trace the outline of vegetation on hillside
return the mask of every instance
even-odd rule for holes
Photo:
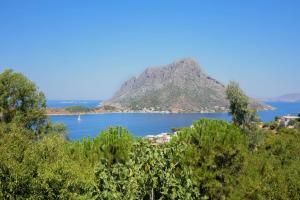
[[[43,122],[38,124],[38,129],[23,124],[35,124],[37,118],[24,118],[29,121],[22,120],[23,116],[31,115],[31,110],[21,109],[17,106],[11,107],[18,111],[10,115],[13,120],[0,120],[0,199],[168,199],[252,199],[300,199],[300,182],[299,178],[300,170],[300,131],[296,129],[288,129],[282,128],[274,131],[255,128],[245,129],[247,120],[242,120],[241,124],[215,120],[202,119],[195,122],[192,127],[180,129],[170,142],[160,145],[154,145],[145,139],[135,138],[126,129],[119,127],[112,127],[102,132],[95,138],[86,138],[81,141],[66,141],[64,126],[49,123],[45,115],[38,115]],[[3,80],[16,76],[14,72],[10,71],[0,74],[1,94],[0,112],[2,117],[7,113],[6,98],[16,94],[2,95],[12,90]],[[40,103],[39,97],[36,87],[29,96]],[[45,110],[43,106],[34,106],[35,112],[40,113]],[[238,116],[248,112],[236,112]],[[245,119],[242,115],[236,119]],[[14,90],[19,91],[19,84]],[[23,77],[22,80],[29,81]]]
[[[89,112],[93,109],[90,108],[78,105],[76,106],[71,106],[64,108],[66,111],[73,113],[84,113]]]

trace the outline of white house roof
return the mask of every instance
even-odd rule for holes
[[[287,115],[289,116],[283,116],[283,118],[288,119],[299,119],[299,117],[297,116],[293,116]]]
[[[147,135],[146,138],[154,138],[156,136],[152,135]]]

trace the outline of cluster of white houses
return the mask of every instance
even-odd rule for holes
[[[146,139],[150,141],[154,144],[162,144],[170,141],[173,136],[177,135],[177,132],[171,133],[170,133],[164,132],[166,133],[161,133],[157,135],[149,135],[145,136],[145,140]],[[297,116],[288,115],[284,116],[278,117],[276,121],[279,123],[285,124],[283,125],[288,128],[293,128],[293,127],[289,125],[291,121],[300,120],[300,116]],[[193,124],[192,126],[191,124],[190,128],[194,128]]]
[[[285,115],[287,116],[282,116],[277,119],[277,121],[283,123],[285,126],[286,127],[290,126],[289,125],[290,121],[299,120],[300,118],[299,116]]]
[[[172,137],[172,136],[176,135],[176,132],[172,133],[161,133],[157,135],[147,135],[145,138],[152,142],[154,144],[162,144],[170,141]]]
[[[159,135],[149,135],[145,136],[145,140],[146,139],[150,141],[154,144],[162,144],[170,141],[172,137],[177,135],[177,131],[176,131],[172,133],[166,133],[168,132],[157,134]],[[193,129],[195,127],[192,125],[189,127]]]

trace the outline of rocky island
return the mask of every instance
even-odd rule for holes
[[[100,107],[92,108],[73,107],[69,108],[55,109],[47,108],[48,115],[68,115],[89,114],[110,113],[114,112],[131,113],[129,112],[140,113],[204,113],[227,112],[229,109],[229,103],[226,97],[226,89],[225,85],[207,74],[194,58],[186,58],[161,67],[150,67],[137,77],[133,77],[122,84],[121,88],[117,91],[113,97],[103,102]],[[252,108],[259,110],[268,110],[273,108],[250,97],[250,104]]]
[[[152,67],[148,68],[141,74],[137,77],[133,77],[125,82],[112,98],[103,102],[103,106],[109,106],[119,111],[126,112],[190,112],[201,112],[205,113],[218,112],[224,112],[228,111],[229,103],[226,97],[226,88],[224,84],[210,76],[203,70],[196,60],[190,58],[186,58],[161,67]],[[251,106],[254,108],[259,110],[270,109],[271,107],[251,99]]]

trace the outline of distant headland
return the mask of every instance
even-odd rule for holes
[[[282,102],[295,103],[300,102],[300,93],[292,93],[288,94],[285,94],[277,97],[269,98],[265,98],[261,99],[264,101],[275,102]]]

